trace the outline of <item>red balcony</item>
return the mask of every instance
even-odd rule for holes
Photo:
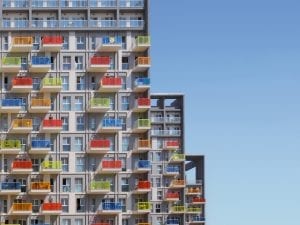
[[[171,141],[166,141],[164,145],[164,148],[170,150],[177,150],[179,147],[179,141],[177,140],[169,140]]]
[[[88,150],[89,153],[104,153],[104,154],[108,152],[110,149],[110,140],[104,139],[99,139],[97,140],[91,140],[90,143]]]
[[[193,196],[192,201],[191,203],[194,204],[202,204],[206,202],[205,198],[201,197],[194,197]]]
[[[91,72],[106,72],[110,67],[110,57],[106,56],[93,56],[92,58],[91,56],[90,62],[88,67],[88,71]]]
[[[58,119],[44,119],[42,124],[41,131],[47,133],[59,133],[62,129],[62,120]]]
[[[142,193],[146,193],[151,191],[151,185],[150,181],[139,181],[134,192],[139,194]]]
[[[167,192],[165,198],[166,201],[179,201],[180,196],[178,192]]]
[[[103,77],[100,82],[100,89],[98,89],[102,92],[116,92],[122,88],[122,79],[119,77]]]
[[[32,162],[29,160],[20,161],[22,160],[15,160],[17,161],[13,161],[12,164],[11,168],[11,172],[17,174],[27,174],[32,172]]]
[[[61,213],[62,211],[62,204],[60,203],[43,203],[41,209],[41,213],[43,214],[52,215],[56,214],[56,215]]]
[[[136,112],[144,112],[150,109],[151,105],[151,101],[150,98],[138,98],[135,103],[133,111]]]
[[[101,172],[105,172],[110,173],[120,172],[122,169],[122,164],[121,160],[117,160],[113,161],[104,160],[103,162],[102,160]]]
[[[61,50],[63,43],[63,37],[61,36],[44,36],[42,39],[42,46],[41,50],[43,50],[49,52],[59,52]]]
[[[33,82],[31,77],[17,77],[13,79],[12,78],[12,82],[11,91],[21,93],[26,93],[31,91],[33,87]]]

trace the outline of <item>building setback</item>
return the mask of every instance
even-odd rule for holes
[[[205,224],[204,169],[204,157],[186,155],[184,147],[184,114],[183,94],[154,94],[150,96],[150,35],[148,25],[149,0],[2,0],[0,14],[1,65],[0,144],[0,224],[39,225],[162,225]],[[194,169],[194,176],[186,176],[185,172]]]

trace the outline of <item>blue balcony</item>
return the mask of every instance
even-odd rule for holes
[[[57,5],[59,5],[57,0],[32,0],[32,7],[35,8],[54,8],[59,6]]]
[[[165,172],[166,170],[166,174],[167,174],[174,175],[172,174],[176,175],[180,173],[180,168],[177,166],[167,166]]]
[[[21,192],[21,184],[18,182],[4,182],[2,183],[1,184],[1,189],[0,193],[5,194],[17,194]]]
[[[144,26],[144,20],[120,20],[119,23],[119,27],[124,28],[143,28]]]
[[[1,103],[0,112],[5,113],[17,113],[22,110],[22,101],[21,99],[17,99],[11,98],[13,99],[3,99]]]
[[[180,224],[180,220],[178,219],[167,219],[167,225],[176,225]]]
[[[151,164],[149,160],[139,160],[136,164],[135,168],[135,172],[138,173],[149,172],[151,169]]]
[[[11,107],[21,106],[22,104],[22,100],[20,99],[3,99],[1,103],[1,106],[8,107],[13,106]]]
[[[103,202],[105,203],[102,203],[102,210],[113,211],[120,211],[120,212],[122,211],[122,207],[121,203]]]
[[[93,28],[99,27],[104,28],[112,28],[116,27],[117,23],[116,20],[90,20],[89,22],[89,26]]]
[[[122,37],[120,36],[105,36],[103,37],[102,38],[102,42],[97,48],[97,50],[107,52],[115,52],[121,49],[122,47]]]
[[[3,4],[3,8],[23,8],[28,7],[28,1],[26,0],[4,0],[2,6]]]
[[[87,2],[86,0],[82,1],[84,0],[71,0],[73,1],[66,0],[62,0],[61,3],[61,7],[66,8],[71,7],[69,8],[74,8],[87,7]]]
[[[150,87],[150,78],[137,78],[134,83],[134,91],[137,92],[143,92],[149,89]]]
[[[144,0],[120,0],[120,4],[119,2],[120,7],[127,8],[134,8],[139,7],[137,8],[142,7],[144,7]]]
[[[30,154],[47,154],[51,149],[51,144],[50,140],[32,140],[31,143],[31,147],[29,151]]]
[[[191,220],[191,222],[204,222],[205,220],[205,218],[201,216],[193,216]]]
[[[58,27],[58,20],[33,20],[32,23],[32,27],[43,28],[54,28]]]
[[[122,120],[120,119],[115,119],[107,118],[102,120],[102,125],[99,131],[101,132],[114,133],[118,131],[122,130]]]
[[[82,28],[87,27],[87,20],[61,20],[60,23],[60,27],[63,28]]]
[[[50,57],[47,57],[33,56],[31,60],[30,68],[29,69],[30,72],[39,73],[43,73],[48,72],[51,68],[51,61]]]
[[[90,7],[105,7],[109,8],[112,7],[116,7],[117,5],[116,0],[90,0]]]

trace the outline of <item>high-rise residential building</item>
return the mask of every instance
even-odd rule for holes
[[[150,40],[148,25],[149,0],[2,0],[0,14],[1,56],[0,155],[0,224],[39,225],[140,225],[161,224],[176,225],[205,223],[204,168],[204,156],[190,156],[185,154],[183,124],[184,113],[183,96],[178,94],[158,94],[150,96],[150,80],[149,76],[150,60],[149,52]],[[195,179],[189,184],[185,171],[194,170]]]

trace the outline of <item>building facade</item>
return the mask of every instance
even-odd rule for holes
[[[150,38],[148,23],[149,0],[2,0],[0,14],[1,80],[0,130],[1,134],[0,151],[0,223],[26,225],[127,225],[132,224],[147,225],[153,223],[169,224],[204,223],[204,188],[203,159],[185,155],[183,133],[183,96],[159,95],[150,96],[149,57]],[[195,167],[200,171],[194,184],[186,184],[185,171]],[[175,100],[179,107],[169,107],[167,103]],[[162,102],[162,110],[153,103]],[[197,165],[198,159],[203,163],[201,168]],[[160,110],[163,119],[158,120]]]

